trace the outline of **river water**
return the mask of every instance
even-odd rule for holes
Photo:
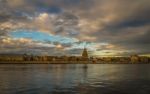
[[[39,64],[15,65],[1,64],[0,67],[0,94],[150,94],[150,65],[148,64],[139,64],[135,65],[129,64],[90,64],[86,65],[80,64],[61,64],[53,65],[55,64],[50,65],[46,64]]]

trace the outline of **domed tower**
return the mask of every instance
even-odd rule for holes
[[[87,58],[88,58],[88,53],[86,48],[85,47],[82,53],[82,57]]]

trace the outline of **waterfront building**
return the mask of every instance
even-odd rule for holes
[[[82,54],[82,61],[88,61],[89,59],[88,52],[86,48],[84,48]]]
[[[131,63],[139,63],[140,58],[139,57],[138,55],[133,55],[129,58],[131,59]]]
[[[85,47],[82,53],[82,57],[87,58],[88,58],[88,53],[86,48]]]

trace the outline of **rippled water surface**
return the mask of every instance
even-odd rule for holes
[[[56,65],[36,64],[28,64],[26,65],[0,65],[0,94],[150,94],[150,65],[146,64],[140,65],[133,65],[129,64],[125,65],[121,64],[95,64],[90,64],[85,67],[85,65],[79,64],[80,65],[74,64],[61,64]]]

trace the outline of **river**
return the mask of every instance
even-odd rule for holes
[[[28,64],[1,64],[0,67],[0,94],[150,94],[150,65],[148,64],[86,64],[88,65],[80,64]]]

